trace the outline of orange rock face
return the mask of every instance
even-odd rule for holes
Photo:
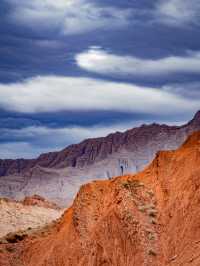
[[[0,260],[0,265],[5,266],[95,266],[161,266],[200,265],[200,137],[200,131],[190,137],[178,151],[159,152],[150,166],[138,175],[118,177],[112,180],[95,182],[82,186],[71,208],[66,211],[59,223],[47,232],[45,236],[29,237],[25,240],[17,244],[7,245],[1,245]]]
[[[55,203],[47,201],[47,200],[42,197],[38,195],[34,195],[30,197],[25,197],[23,201],[23,204],[26,206],[37,206],[47,208],[59,210],[60,209]]]

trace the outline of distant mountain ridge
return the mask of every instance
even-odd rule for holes
[[[114,176],[137,172],[143,170],[145,166],[151,162],[158,150],[168,150],[175,149],[181,145],[191,133],[200,130],[200,111],[198,111],[192,120],[183,126],[171,126],[155,124],[145,125],[128,130],[124,133],[118,132],[110,134],[106,137],[83,140],[80,144],[72,145],[58,152],[53,152],[40,155],[37,159],[29,160],[22,159],[14,160],[0,160],[0,196],[16,198],[22,198],[26,196],[37,194],[56,202],[66,204],[74,195],[80,185],[93,179],[106,178],[110,178]]]
[[[190,133],[196,130],[200,129],[200,111],[198,111],[192,120],[188,123],[182,126],[176,126],[160,125],[155,123],[148,125],[144,125],[128,130],[124,133],[120,132],[112,133],[105,137],[95,138],[85,140],[78,144],[71,145],[64,149],[58,152],[51,152],[42,154],[36,159],[20,159],[12,160],[8,159],[4,160],[0,160],[0,176],[4,176],[8,174],[20,173],[24,171],[37,165],[44,167],[56,168],[69,167],[73,167],[82,168],[92,164],[97,161],[102,160],[106,158],[111,154],[117,152],[122,148],[132,151],[133,146],[140,142],[145,144],[145,138],[147,138],[146,142],[156,134],[162,133],[169,134],[186,129],[185,131]]]

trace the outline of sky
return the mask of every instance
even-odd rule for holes
[[[116,1],[110,0],[0,0],[0,132],[0,158],[33,158],[44,152],[59,150],[73,143],[77,143],[86,138],[105,136],[111,132],[122,131],[142,124],[155,122],[180,125],[191,119],[200,108],[200,0],[120,0]]]

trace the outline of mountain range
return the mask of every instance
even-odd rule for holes
[[[178,148],[186,139],[191,133],[200,130],[200,111],[196,113],[193,119],[186,124],[181,126],[172,126],[155,124],[145,125],[131,129],[125,132],[117,132],[104,137],[85,140],[79,144],[72,145],[58,152],[53,152],[40,155],[38,158],[31,160],[22,159],[12,160],[0,160],[0,197],[19,199],[36,194],[55,202],[61,206],[69,205],[81,185],[95,179],[109,179],[115,176],[138,172],[144,169],[153,159],[157,151],[162,150],[170,150]]]

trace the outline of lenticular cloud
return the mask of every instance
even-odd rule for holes
[[[173,93],[173,90],[169,91],[155,88],[138,86],[133,84],[105,81],[88,78],[79,78],[55,76],[38,76],[40,77],[31,78],[21,82],[9,84],[0,84],[0,108],[8,111],[12,111],[24,113],[34,113],[49,112],[82,110],[86,111],[90,110],[107,111],[137,112],[144,113],[148,112],[156,115],[158,111],[165,114],[170,113],[180,113],[183,105],[185,107],[184,111],[192,112],[199,108],[200,103],[200,99],[188,99],[185,97]]]

